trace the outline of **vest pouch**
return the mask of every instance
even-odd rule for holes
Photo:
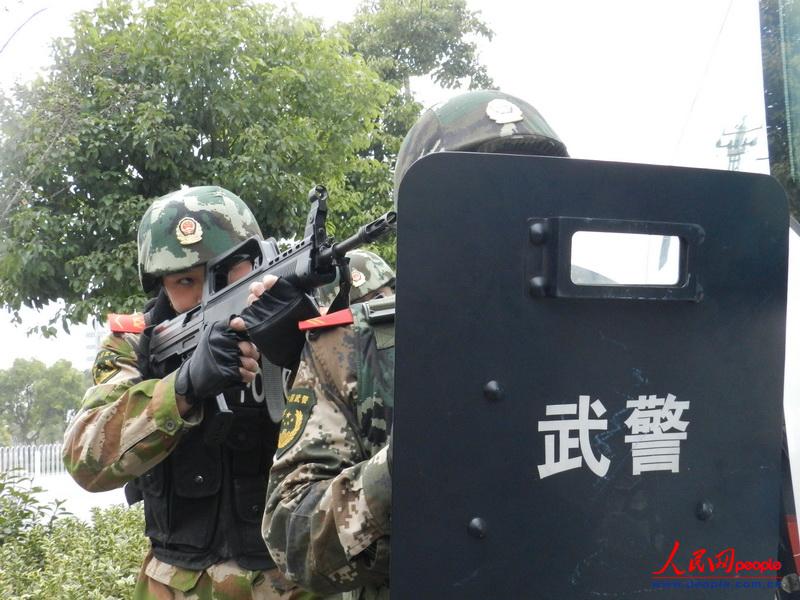
[[[154,467],[135,480],[137,486],[141,491],[142,495],[146,495],[152,497],[162,497],[165,492],[165,478],[163,465],[159,464]]]
[[[265,508],[267,482],[266,477],[262,475],[257,477],[247,477],[234,479],[234,502],[237,525],[235,525],[239,540],[237,544],[240,556],[246,556],[257,557],[266,555],[266,546],[261,535],[260,527]]]
[[[202,431],[198,429],[190,432],[177,446],[170,457],[172,493],[169,497],[170,505],[169,516],[169,544],[187,546],[202,550],[210,546],[215,532],[222,480],[220,448],[206,445],[203,440]]]
[[[231,454],[231,465],[234,478],[245,478],[259,475],[264,477],[270,466],[269,459],[274,452],[274,445],[265,449],[264,446],[268,433],[275,427],[268,418],[266,410],[262,408],[254,409],[237,407],[234,411],[234,421],[225,443]]]
[[[165,543],[167,538],[169,512],[167,499],[165,496],[166,486],[165,463],[160,463],[135,480],[136,487],[140,490],[143,499],[145,520],[145,535],[158,542]]]
[[[235,506],[237,515],[242,521],[252,523],[261,523],[264,512],[266,498],[267,482],[264,475],[260,476],[238,478],[234,480],[234,488]]]
[[[361,438],[366,441],[366,448],[368,455],[373,455],[387,443],[393,420],[394,376],[394,361],[395,355],[393,323],[382,323],[370,325],[364,323],[362,314],[353,310],[359,326],[357,330],[359,349],[356,366],[358,404],[356,408],[356,417],[361,429]],[[382,399],[380,403],[373,401],[375,397]]]

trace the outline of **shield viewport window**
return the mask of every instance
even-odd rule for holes
[[[676,236],[589,231],[578,231],[572,235],[571,254],[571,282],[577,285],[594,286],[630,286],[634,285],[651,286],[677,285],[679,281],[680,271],[680,238]]]

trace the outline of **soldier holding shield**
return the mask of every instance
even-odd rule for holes
[[[394,332],[393,309],[382,299],[352,306],[347,324],[316,329],[308,339],[284,415],[271,475],[262,532],[277,565],[287,577],[318,593],[346,592],[350,598],[389,598],[389,553],[391,529],[391,439],[394,392]],[[495,90],[465,93],[425,113],[408,133],[399,152],[395,176],[395,191],[412,162],[428,153],[445,150],[567,156],[566,147],[533,106],[519,99]],[[255,301],[276,282],[269,276],[251,287],[251,301]]]

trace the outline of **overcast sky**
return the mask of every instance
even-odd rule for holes
[[[532,102],[561,136],[573,157],[725,169],[728,163],[724,150],[715,146],[723,131],[731,131],[745,116],[748,127],[762,127],[749,135],[757,140],[741,161],[741,170],[768,173],[763,101],[757,0],[492,0],[467,0],[496,33],[493,42],[480,44],[481,57],[499,88]],[[95,0],[50,1],[0,0],[0,35],[0,47],[9,42],[0,55],[0,87],[29,78],[49,61],[48,40],[69,33],[68,19],[73,10],[95,6]],[[27,337],[0,312],[0,368],[7,368],[15,357],[37,357],[49,363],[63,356],[81,369],[90,364],[85,330],[51,343]],[[321,17],[329,24],[349,18],[358,2],[351,0],[299,0],[293,3],[300,12]],[[413,82],[416,96],[427,106],[447,98],[454,92],[440,90],[422,80]],[[26,320],[37,316],[25,313]]]

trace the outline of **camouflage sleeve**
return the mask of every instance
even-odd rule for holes
[[[103,491],[117,488],[148,470],[161,461],[171,452],[185,427],[190,427],[198,423],[202,415],[196,415],[185,421],[178,412],[174,390],[174,373],[162,379],[143,380],[137,366],[135,347],[137,340],[135,336],[114,334],[105,339],[96,358],[92,371],[94,385],[86,392],[80,409],[67,428],[64,439],[63,458],[66,468],[78,484],[90,491]]]
[[[286,576],[308,590],[321,594],[328,594],[369,586],[379,586],[388,582],[391,485],[386,446],[369,458],[359,434],[354,415],[356,387],[354,368],[348,358],[354,351],[354,336],[349,328],[339,328],[325,333],[317,340],[307,344],[284,415],[275,459],[270,475],[262,532],[273,559]]]

